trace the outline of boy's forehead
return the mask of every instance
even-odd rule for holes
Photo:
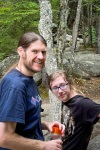
[[[53,84],[57,84],[66,82],[66,80],[61,76],[54,78],[54,80],[51,80],[50,83]]]

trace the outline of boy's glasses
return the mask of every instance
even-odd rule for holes
[[[67,88],[68,84],[69,83],[61,83],[59,87],[58,86],[55,86],[50,89],[55,93],[57,93],[59,90],[60,87],[61,90],[65,90]]]

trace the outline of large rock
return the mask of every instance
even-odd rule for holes
[[[92,139],[89,143],[87,150],[100,150],[100,133],[99,135]]]
[[[17,62],[19,57],[18,55],[12,55],[6,58],[1,62],[0,63],[0,77],[2,77],[9,69],[9,68]]]
[[[81,69],[82,70],[91,76],[99,76],[100,74],[100,54],[88,53],[89,52],[83,53],[85,52],[81,53],[83,52],[78,52],[75,57],[75,60],[77,68]]]
[[[100,60],[99,63],[96,59],[95,61],[82,61],[78,62],[80,61],[76,62],[76,66],[77,68],[82,70],[91,76],[99,76],[100,74]]]
[[[99,76],[100,74],[100,54],[96,54],[90,51],[85,51],[81,52],[76,52],[75,55],[75,63],[77,71],[75,71],[77,75],[81,76],[79,75],[81,75],[86,78],[89,78],[90,75],[90,77],[93,76]],[[71,52],[67,51],[66,51],[63,56],[64,56],[63,59],[64,67],[65,65],[64,69],[67,69],[67,67],[69,64],[68,60],[70,60]]]

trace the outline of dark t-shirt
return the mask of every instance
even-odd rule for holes
[[[100,104],[97,104],[88,98],[78,95],[74,97],[67,102],[63,103],[63,115],[62,120],[66,127],[65,135],[66,135],[64,139],[63,146],[63,150],[86,150],[88,144],[90,139],[91,134],[93,129],[93,125],[99,120],[98,115],[100,112]]]
[[[2,80],[0,84],[0,122],[16,122],[17,124],[16,129],[16,133],[24,137],[32,139],[44,140],[43,134],[42,131],[40,114],[41,108],[41,99],[39,95],[38,89],[36,84],[32,77],[28,77],[19,72],[18,70],[14,69],[6,75]],[[4,148],[0,148],[0,150],[4,150]]]

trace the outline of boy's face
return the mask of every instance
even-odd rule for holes
[[[66,82],[63,78],[64,77],[58,76],[60,77],[57,77],[54,81],[50,82],[51,89],[55,96],[60,100],[64,102],[67,102],[71,97],[71,91],[70,87],[67,80]]]

